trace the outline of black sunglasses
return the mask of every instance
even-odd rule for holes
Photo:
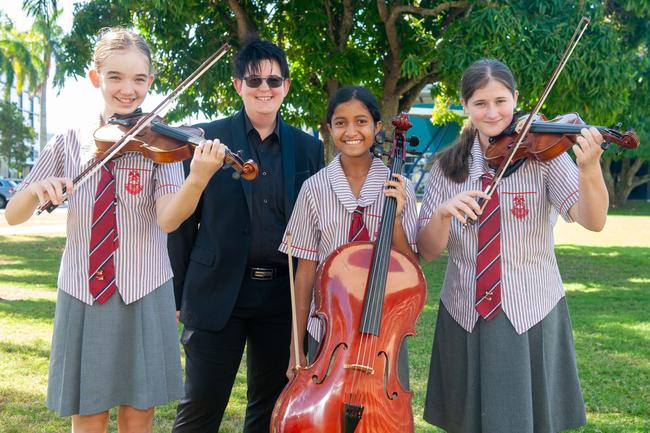
[[[248,87],[252,88],[256,88],[260,87],[263,81],[266,81],[267,85],[271,88],[278,88],[282,86],[285,78],[276,75],[272,75],[264,77],[254,75],[246,77],[242,77]]]

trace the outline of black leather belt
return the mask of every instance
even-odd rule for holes
[[[279,267],[257,266],[249,266],[247,269],[247,273],[250,279],[257,280],[271,280],[288,275],[288,267]]]

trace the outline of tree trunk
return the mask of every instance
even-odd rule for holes
[[[610,206],[613,208],[623,207],[633,189],[641,185],[650,181],[650,173],[643,176],[637,176],[638,172],[646,161],[640,158],[624,158],[620,160],[620,167],[612,167],[613,161],[611,157],[602,157],[602,166],[605,183],[609,194]]]
[[[40,92],[40,96],[39,131],[39,148],[42,150],[45,146],[47,142],[47,79],[47,75],[45,79],[45,84],[41,88]]]

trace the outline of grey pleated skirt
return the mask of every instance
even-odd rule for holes
[[[179,399],[183,394],[180,354],[175,314],[173,287],[170,280],[143,298],[126,306],[117,292],[104,304],[87,305],[59,289],[57,300],[51,353],[46,406],[61,416],[95,414],[119,405],[127,405],[140,409],[145,409]]]
[[[518,335],[503,312],[491,321],[480,319],[472,333],[468,333],[455,322],[441,302],[435,332],[424,413],[425,420],[451,433],[552,433],[586,424],[585,407],[577,372],[570,318],[565,298],[562,298],[550,313],[539,323],[523,334]]]

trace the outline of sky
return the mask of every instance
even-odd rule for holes
[[[48,133],[55,133],[69,125],[71,120],[76,118],[73,113],[98,113],[101,109],[101,101],[99,91],[93,87],[87,77],[67,77],[62,89],[53,88],[51,82],[48,86],[47,103],[47,119]],[[18,30],[24,31],[29,29],[33,20],[25,15],[21,8],[22,0],[0,0],[0,9],[9,16]],[[64,11],[58,21],[65,34],[69,32],[72,26],[73,18],[73,4],[85,2],[81,0],[58,0],[59,7]],[[163,99],[162,95],[151,93],[144,102],[142,107],[144,111],[150,111]],[[196,120],[203,121],[205,118],[193,119],[192,124]],[[83,103],[83,107],[79,107],[79,103]],[[51,70],[50,75],[54,75]]]

